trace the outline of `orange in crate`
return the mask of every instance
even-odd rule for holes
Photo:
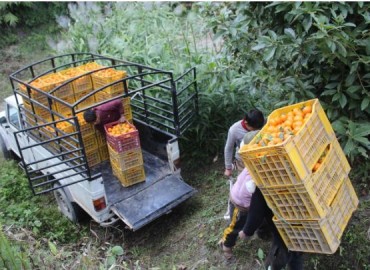
[[[126,121],[122,123],[118,121],[109,123],[104,126],[107,141],[112,148],[117,152],[121,152],[126,151],[131,149],[140,148],[140,141],[138,132],[134,126],[130,122]]]
[[[108,94],[112,94],[123,93],[124,89],[123,82],[115,83],[114,82],[124,79],[126,76],[126,71],[116,70],[112,68],[107,68],[109,69],[101,70],[97,71],[91,74],[94,89],[98,89],[104,87],[102,91]],[[110,86],[105,87],[107,86],[105,85],[110,85],[108,84],[113,84]]]
[[[248,145],[245,145],[238,151],[245,165],[253,177],[258,186],[276,186],[288,184],[298,184],[310,174],[314,165],[318,160],[325,149],[335,136],[334,132],[326,115],[317,99],[313,99],[276,110],[269,115],[267,123]],[[310,112],[303,114],[303,109],[310,107]],[[289,126],[282,126],[288,121]],[[294,121],[299,123],[293,126]],[[293,122],[289,121],[293,116]],[[302,124],[301,118],[305,119]],[[294,116],[298,116],[295,121]]]
[[[65,79],[66,80],[71,80],[71,83],[73,87],[73,91],[75,94],[78,93],[85,91],[91,91],[92,89],[92,84],[91,77],[88,73],[88,75],[81,76],[87,72],[83,70],[78,67],[74,67],[61,71],[60,73]]]

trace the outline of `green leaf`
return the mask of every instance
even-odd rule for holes
[[[303,26],[306,32],[308,32],[312,25],[312,19],[311,15],[305,15],[305,19],[303,21]]]
[[[348,56],[347,55],[347,51],[343,45],[339,42],[337,42],[337,46],[339,54],[343,56],[344,57]]]
[[[48,241],[48,245],[51,252],[54,256],[56,256],[58,252],[57,249],[56,245],[50,241]]]
[[[346,154],[350,154],[355,148],[355,145],[352,139],[348,139],[348,141],[347,141],[343,150]]]
[[[111,251],[113,255],[120,256],[124,254],[124,250],[123,249],[121,246],[114,246]]]
[[[268,61],[273,57],[275,53],[276,47],[272,47],[267,49],[265,55],[264,53],[264,57],[263,60],[267,62]]]
[[[293,39],[296,39],[296,36],[294,30],[290,28],[285,28],[284,31],[285,34]]]
[[[252,50],[257,51],[266,47],[266,44],[262,43],[261,43],[257,45],[253,47],[252,46]]]
[[[346,106],[347,102],[347,97],[343,94],[341,94],[340,97],[339,102],[342,108],[344,108]]]
[[[325,84],[325,89],[334,89],[336,86],[337,88],[338,82],[333,82],[331,83],[330,83],[326,85]]]
[[[337,94],[337,90],[331,89],[333,90],[326,90],[320,94],[322,95],[320,96],[330,96],[335,94],[336,92]]]
[[[257,253],[258,257],[260,260],[264,260],[264,253],[262,249],[260,248],[259,248]]]
[[[361,110],[363,111],[369,106],[370,100],[368,97],[365,97],[361,103]]]
[[[356,136],[352,138],[354,139],[354,140],[361,143],[368,148],[370,148],[370,143],[369,139],[368,139],[364,137],[358,137]]]

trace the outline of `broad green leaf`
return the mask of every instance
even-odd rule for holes
[[[369,79],[370,77],[370,73],[368,73],[364,75],[363,78],[365,79]]]
[[[352,93],[353,93],[357,92],[362,89],[361,86],[357,85],[353,85],[349,87],[346,91]]]
[[[285,28],[284,31],[285,34],[293,39],[296,39],[296,36],[294,30],[290,28]]]
[[[335,94],[336,92],[337,94],[337,90],[331,89],[333,90],[326,90],[320,94],[322,95],[320,96],[330,96]]]
[[[56,256],[58,252],[57,249],[56,245],[50,241],[48,241],[48,245],[51,252],[54,256]]]
[[[257,45],[253,47],[252,46],[252,50],[253,50],[257,51],[266,47],[266,44],[262,43],[261,43]]]
[[[345,145],[343,150],[346,154],[350,154],[355,148],[355,145],[352,139],[349,138]]]
[[[331,83],[330,83],[326,85],[325,84],[325,89],[333,89],[337,87],[338,86],[338,82],[333,82]]]
[[[335,44],[332,40],[328,39],[327,38],[326,43],[328,47],[331,51],[333,53],[334,53],[336,49],[336,45]]]
[[[345,134],[347,130],[341,121],[334,121],[332,124],[334,130],[338,132],[340,135],[344,135]]]
[[[370,135],[370,124],[366,123],[359,123],[356,128],[355,131],[356,136],[366,136]]]
[[[260,248],[259,247],[258,252],[257,254],[259,259],[262,260],[264,259],[264,253],[262,249]]]
[[[303,21],[303,26],[306,32],[308,32],[312,25],[312,19],[311,15],[307,14],[309,15],[305,15],[305,19]]]
[[[347,102],[347,97],[343,94],[341,94],[340,97],[339,102],[342,108],[344,108],[346,106]]]
[[[273,57],[276,49],[276,47],[271,47],[267,49],[264,55],[264,59],[263,60],[267,62],[268,61]]]
[[[354,138],[353,136],[353,140],[354,140],[361,143],[368,148],[370,148],[370,142],[367,138],[363,137],[359,137],[355,136]]]
[[[124,254],[124,250],[123,249],[121,246],[114,246],[111,251],[113,255],[120,256]]]
[[[347,55],[347,51],[343,45],[339,42],[336,43],[338,50],[339,54],[343,56],[344,57],[348,56]]]
[[[370,100],[368,97],[365,97],[361,103],[361,110],[363,111],[369,106]]]

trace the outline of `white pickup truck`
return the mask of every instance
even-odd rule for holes
[[[190,126],[196,115],[197,109],[197,90],[195,69],[191,69],[175,80],[172,73],[133,63],[90,53],[76,53],[56,56],[37,62],[19,70],[10,75],[14,95],[5,99],[5,111],[0,112],[0,146],[5,158],[18,157],[30,183],[31,188],[35,195],[53,192],[60,210],[73,222],[77,222],[87,214],[104,227],[121,220],[131,229],[135,231],[164,214],[168,213],[176,206],[196,193],[196,190],[183,181],[178,167],[180,154],[177,138]],[[79,123],[76,115],[88,109],[114,99],[130,97],[134,125],[139,132],[146,177],[145,181],[125,188],[113,174],[109,159],[91,167],[87,161]],[[42,76],[87,63],[92,61],[101,63],[106,68],[122,69],[128,73],[127,77],[94,90],[87,95],[71,103],[65,102],[55,95],[66,83],[46,92],[34,87],[31,82]],[[97,102],[81,109],[78,105],[92,95],[98,93],[108,87],[120,83],[124,88],[122,94],[108,100]],[[53,108],[59,103],[71,109],[72,114],[66,118]],[[58,128],[59,122],[69,122],[75,129],[71,135]],[[51,120],[47,121],[34,109],[37,105],[50,113]],[[75,144],[67,149],[62,147],[62,142],[73,137]],[[43,95],[48,102],[43,104],[33,98],[35,93]],[[54,132],[47,137],[41,131],[47,126]],[[82,75],[67,82],[70,83],[83,77]],[[23,106],[26,99],[28,107]],[[23,84],[23,92],[19,89]]]

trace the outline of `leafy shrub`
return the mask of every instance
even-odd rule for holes
[[[84,229],[73,224],[58,211],[56,203],[49,204],[55,198],[44,196],[34,196],[25,177],[15,165],[13,162],[4,162],[0,170],[0,206],[2,210],[0,214],[0,222],[4,225],[8,225],[12,224],[16,226],[25,228],[32,231],[37,236],[57,240],[62,242],[66,242],[78,239],[85,233]]]
[[[199,9],[204,18],[209,18],[208,25],[224,42],[222,54],[232,56],[230,63],[240,74],[247,85],[263,93],[260,102],[269,110],[280,106],[318,97],[331,120],[345,152],[352,162],[359,159],[368,160],[370,145],[369,137],[370,131],[369,115],[370,111],[370,72],[368,62],[368,57],[370,50],[368,4],[357,2],[350,3],[296,2],[278,2],[269,4],[252,2],[228,3],[201,3]]]

